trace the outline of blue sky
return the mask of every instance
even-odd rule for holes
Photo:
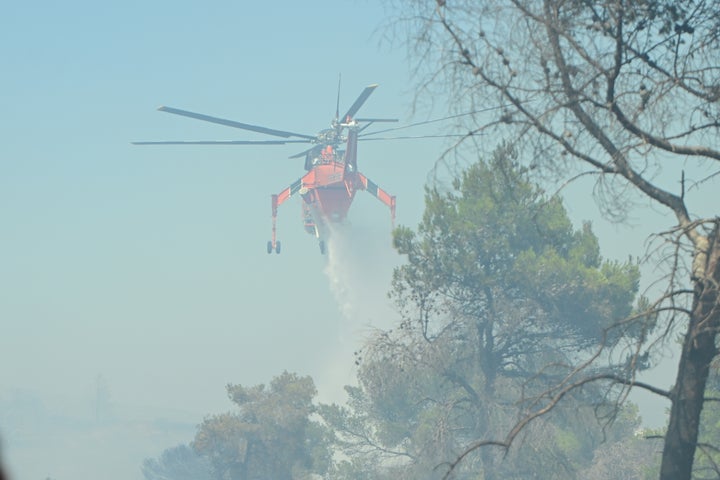
[[[159,342],[183,344],[224,342],[228,349],[239,346],[235,328],[278,334],[278,318],[295,317],[283,327],[297,340],[292,329],[307,330],[318,317],[336,314],[322,276],[323,262],[314,243],[300,228],[299,207],[294,201],[282,206],[279,223],[284,255],[268,258],[263,249],[270,234],[270,194],[278,192],[303,173],[301,162],[286,159],[297,150],[290,147],[137,147],[129,142],[148,139],[251,139],[253,134],[156,112],[157,105],[166,104],[250,123],[310,133],[326,127],[333,116],[338,72],[343,74],[342,98],[347,105],[368,83],[383,83],[364,108],[365,114],[401,116],[408,111],[409,91],[403,53],[383,53],[373,32],[383,20],[381,6],[367,2],[316,2],[310,7],[291,2],[239,4],[235,2],[118,2],[117,6],[101,6],[91,1],[42,4],[15,4],[2,19],[3,101],[0,195],[6,232],[3,236],[6,268],[3,278],[4,308],[19,341],[64,359],[51,365],[28,358],[28,370],[13,375],[33,386],[30,375],[72,360],[78,365],[109,356],[108,346],[129,363],[140,354],[132,345],[144,345],[148,355]],[[434,158],[398,159],[391,151],[376,160],[365,159],[361,150],[361,166],[369,176],[386,188],[402,184],[421,193],[421,173],[411,185],[401,173],[409,166],[425,172]],[[368,201],[358,220],[364,229],[389,228],[387,210]],[[310,309],[297,304],[309,283],[317,300]],[[405,208],[399,211],[399,220],[417,215]],[[67,339],[82,345],[79,351],[63,343]],[[63,368],[56,382],[75,370]],[[223,317],[224,323],[215,326],[209,318]],[[255,373],[249,381],[260,381],[267,375]],[[94,370],[103,371],[101,360]]]
[[[0,343],[0,401],[12,406],[39,399],[49,419],[69,418],[92,423],[99,375],[107,386],[115,417],[130,425],[158,417],[192,427],[206,414],[229,409],[223,386],[228,383],[263,384],[285,369],[314,376],[323,399],[334,400],[352,367],[352,351],[373,326],[389,325],[394,315],[384,296],[397,258],[391,248],[388,209],[368,195],[358,196],[350,212],[351,226],[345,242],[330,259],[320,256],[315,241],[302,230],[299,203],[293,199],[282,206],[278,225],[283,254],[268,256],[264,247],[270,236],[270,198],[303,174],[302,161],[287,159],[301,147],[132,147],[130,141],[266,139],[251,133],[157,112],[156,106],[165,105],[284,130],[312,134],[328,126],[334,113],[338,74],[342,73],[341,108],[348,106],[368,83],[381,84],[362,108],[362,115],[401,118],[401,125],[447,114],[440,101],[434,111],[412,112],[414,82],[404,46],[383,40],[387,18],[382,1],[248,2],[215,1],[97,2],[70,0],[7,3],[0,18],[0,133],[0,259],[0,317],[4,328]],[[85,430],[76,438],[74,450],[62,451],[70,434],[55,423],[28,425],[6,412],[4,454],[17,479],[105,474],[103,478],[140,478],[139,461],[190,437],[187,428],[156,435],[128,427],[112,434],[106,450]],[[398,224],[415,225],[421,217],[425,178],[445,146],[441,140],[416,142],[369,142],[360,146],[359,169],[398,198]],[[600,220],[589,202],[575,202],[569,208],[577,220],[594,216],[603,249],[626,259],[626,237],[638,239],[640,255],[647,222],[672,225],[661,212],[638,215],[631,227],[612,227]],[[91,444],[97,461],[83,471],[74,465]],[[32,443],[31,436],[55,432],[58,442]],[[584,195],[582,187],[568,192]]]
[[[352,352],[371,328],[389,321],[392,311],[384,299],[393,266],[399,261],[390,248],[390,220],[387,208],[368,195],[359,197],[351,210],[350,247],[345,258],[320,256],[316,242],[302,230],[299,202],[292,199],[281,207],[278,230],[284,253],[268,257],[264,247],[270,236],[270,198],[303,174],[301,161],[287,159],[298,147],[140,147],[129,144],[137,140],[266,139],[251,133],[156,112],[162,104],[274,128],[311,134],[328,127],[335,110],[338,74],[342,74],[341,109],[348,106],[368,83],[381,84],[362,109],[364,115],[401,118],[405,122],[425,120],[431,112],[411,117],[412,84],[404,50],[381,41],[385,19],[382,2],[361,1],[273,2],[71,2],[13,2],[4,6],[0,24],[1,91],[0,144],[0,258],[0,316],[4,325],[0,344],[0,401],[4,402],[4,456],[16,478],[107,476],[138,479],[140,461],[190,437],[203,416],[231,408],[223,390],[226,383],[263,384],[285,369],[314,376],[324,399],[336,399],[352,368]],[[425,144],[368,142],[360,147],[359,169],[398,198],[398,223],[416,224],[422,211],[423,183],[443,145],[428,140]],[[179,433],[141,434],[132,427],[118,427],[101,442],[93,440],[99,433],[81,426],[94,420],[98,377],[106,385],[115,420],[130,425],[159,418],[188,426]],[[40,405],[32,414],[22,415],[29,405]]]

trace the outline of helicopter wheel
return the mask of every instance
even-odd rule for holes
[[[275,246],[275,250],[276,254],[280,254],[281,252],[281,245],[280,241],[277,241]]]
[[[319,244],[320,252],[322,255],[326,254],[326,246],[324,241],[320,239]]]
[[[270,254],[271,254],[273,249],[272,243],[273,242],[269,241],[267,243],[267,253]]]

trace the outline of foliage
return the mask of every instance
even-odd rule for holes
[[[695,455],[695,459],[694,478],[698,480],[705,479],[716,478],[720,478],[720,451],[716,448],[720,443],[720,371],[717,363],[713,365],[710,376],[708,380],[708,386],[705,396],[714,400],[706,403],[703,409],[701,417],[699,437],[699,447]]]
[[[182,444],[165,450],[158,459],[147,459],[143,462],[142,469],[143,476],[145,480],[212,480],[212,474],[210,464],[207,459],[200,456],[188,445]]]
[[[515,162],[515,151],[507,145],[497,150],[488,162],[473,163],[453,184],[453,191],[427,188],[425,216],[415,232],[405,227],[395,231],[395,245],[408,262],[395,271],[392,295],[404,315],[399,329],[380,333],[367,347],[358,373],[359,387],[347,388],[350,400],[346,407],[323,407],[321,414],[334,429],[341,447],[353,458],[373,458],[372,464],[385,467],[374,475],[402,478],[437,478],[447,471],[448,465],[477,440],[503,439],[523,413],[548,404],[547,385],[569,373],[565,366],[591,353],[587,348],[601,340],[619,343],[622,336],[607,337],[605,329],[631,312],[639,275],[636,264],[603,261],[597,240],[588,224],[575,231],[558,197],[549,197],[529,179],[529,172]],[[480,470],[486,478],[574,478],[593,463],[593,453],[605,439],[616,443],[630,437],[637,424],[636,412],[620,419],[597,388],[591,386],[569,393],[575,402],[526,428],[518,448],[507,451],[484,449],[470,452],[453,471],[453,478],[476,478]]]
[[[311,416],[316,412],[312,401],[317,392],[312,379],[285,372],[273,379],[268,387],[261,385],[246,387],[239,385],[227,385],[228,397],[238,406],[238,411],[207,417],[199,427],[193,446],[197,452],[209,458],[216,477],[220,479],[240,480],[258,478],[271,478],[279,480],[295,480],[305,478],[313,474],[321,474],[327,470],[330,460],[329,439],[327,430]]]
[[[475,163],[456,180],[452,192],[427,189],[425,214],[416,234],[407,228],[398,229],[394,238],[398,252],[407,256],[409,262],[395,271],[392,295],[403,309],[408,328],[413,321],[428,341],[446,330],[449,324],[471,322],[478,333],[485,374],[489,376],[488,386],[499,370],[525,371],[528,351],[536,355],[540,344],[551,346],[553,353],[582,350],[603,340],[607,328],[629,315],[638,286],[639,270],[635,264],[602,261],[597,240],[588,223],[575,232],[559,197],[546,197],[541,189],[529,181],[529,171],[516,163],[516,151],[507,144],[494,152],[489,161]]]
[[[636,382],[632,370],[625,371],[627,385],[640,386],[670,399],[671,407],[660,476],[663,480],[691,478],[709,369],[718,352],[717,339],[720,329],[720,222],[715,201],[720,157],[720,21],[716,1],[626,0],[493,0],[478,2],[470,0],[400,0],[402,16],[407,21],[419,67],[422,91],[431,91],[436,85],[462,109],[482,110],[472,117],[469,138],[479,150],[486,146],[476,141],[480,134],[494,132],[494,138],[513,138],[537,172],[561,185],[580,174],[598,179],[591,192],[608,218],[622,220],[641,199],[671,214],[670,223],[657,233],[665,248],[652,260],[665,266],[662,292],[647,304],[651,310],[642,314],[647,318],[655,316],[668,340],[680,326],[685,329],[675,385],[670,391]],[[631,368],[652,363],[658,342],[640,333],[627,363]],[[606,358],[598,355],[597,362],[576,365],[590,372]]]
[[[597,480],[650,480],[657,477],[660,464],[649,463],[648,459],[658,458],[658,453],[662,447],[661,439],[647,439],[639,436],[630,437],[618,442],[609,442],[599,446],[595,453],[592,464],[580,472],[578,478]]]

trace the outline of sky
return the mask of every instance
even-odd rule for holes
[[[285,370],[314,377],[322,401],[342,401],[342,385],[352,381],[353,352],[374,329],[392,324],[395,313],[385,297],[393,267],[401,262],[390,246],[391,221],[387,207],[362,192],[353,203],[349,222],[326,257],[319,254],[316,241],[302,230],[299,200],[292,199],[280,207],[278,231],[283,253],[267,255],[265,249],[271,233],[270,198],[303,174],[302,160],[286,158],[302,149],[285,146],[136,146],[130,142],[150,140],[254,140],[266,137],[155,111],[164,105],[283,130],[312,134],[328,126],[334,114],[339,73],[341,111],[369,84],[380,84],[361,110],[363,116],[399,118],[402,125],[448,114],[439,101],[433,110],[413,110],[415,80],[404,46],[386,28],[388,14],[381,1],[323,0],[309,2],[154,1],[97,2],[72,0],[7,3],[0,18],[0,133],[0,323],[0,433],[3,457],[14,479],[73,478],[139,479],[141,459],[158,456],[165,448],[189,441],[203,416],[231,409],[224,385],[266,383]],[[398,199],[397,224],[415,226],[423,209],[423,185],[446,144],[439,139],[413,142],[369,142],[359,145],[359,169]],[[594,217],[604,254],[627,257],[627,237],[638,239],[638,255],[647,232],[668,222],[662,212],[649,212],[623,228],[604,223],[585,199],[569,207],[574,219]]]
[[[277,230],[284,249],[280,255],[265,253],[271,231],[270,198],[304,173],[302,160],[286,158],[302,149],[291,146],[196,147],[134,146],[130,142],[146,140],[265,140],[269,137],[158,112],[156,107],[166,105],[273,128],[311,134],[330,126],[341,74],[340,109],[347,108],[368,84],[381,84],[360,111],[365,116],[399,118],[406,123],[429,118],[411,115],[413,95],[406,53],[384,41],[386,16],[381,1],[258,2],[211,1],[99,2],[72,0],[63,2],[9,2],[0,18],[0,109],[0,220],[0,318],[3,326],[0,338],[0,434],[3,456],[14,478],[139,478],[142,459],[159,455],[165,448],[190,441],[203,416],[231,409],[224,385],[266,383],[285,370],[313,376],[323,401],[341,401],[343,385],[351,381],[354,348],[394,313],[385,296],[397,258],[390,245],[391,222],[388,208],[369,195],[359,195],[352,208],[347,241],[328,258],[320,255],[316,240],[303,231],[298,199],[281,205]],[[398,198],[397,223],[416,224],[422,211],[423,184],[443,145],[369,142],[360,147],[359,170]],[[341,258],[340,251],[351,244],[353,250]]]

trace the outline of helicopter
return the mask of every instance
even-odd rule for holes
[[[379,84],[366,86],[344,115],[339,116],[339,86],[335,115],[329,128],[322,130],[315,135],[309,135],[248,124],[165,106],[158,107],[159,111],[281,138],[285,140],[187,141],[149,141],[131,142],[135,145],[278,145],[300,143],[312,144],[309,148],[288,158],[304,158],[304,166],[306,173],[277,194],[271,194],[272,232],[266,248],[268,254],[281,252],[281,243],[277,238],[277,221],[278,207],[297,194],[301,199],[303,225],[306,232],[317,238],[321,254],[326,255],[330,224],[344,223],[357,191],[367,191],[390,209],[391,222],[394,226],[396,203],[396,197],[391,195],[357,169],[357,146],[360,133],[374,123],[383,122],[398,122],[398,119],[369,118],[355,118],[356,114]]]

